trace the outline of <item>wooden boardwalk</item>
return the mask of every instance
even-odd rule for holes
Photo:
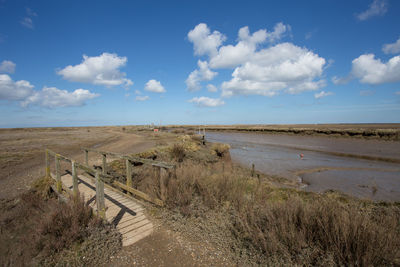
[[[128,246],[149,235],[153,232],[153,224],[148,220],[143,212],[144,208],[139,202],[132,199],[105,186],[104,190],[106,213],[105,218],[117,227],[123,238],[123,246]],[[90,206],[96,211],[96,186],[93,179],[82,175],[78,175],[78,186],[80,194],[84,196],[85,201],[88,201]],[[62,183],[67,187],[72,190],[73,186],[71,174],[66,174],[61,176]]]

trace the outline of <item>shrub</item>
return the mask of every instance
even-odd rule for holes
[[[178,143],[177,143],[172,146],[170,153],[173,159],[174,158],[176,161],[181,162],[182,162],[185,157],[186,153],[185,152],[185,148],[184,144]]]
[[[217,156],[222,157],[226,155],[229,151],[230,147],[228,144],[215,143],[217,144],[213,144],[212,148],[211,148],[212,150]]]

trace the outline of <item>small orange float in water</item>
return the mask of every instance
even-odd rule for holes
[[[304,156],[304,155],[302,153],[299,155],[302,160]]]

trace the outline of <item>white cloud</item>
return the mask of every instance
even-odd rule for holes
[[[61,75],[65,79],[69,81],[77,82],[88,83],[110,87],[119,85],[123,85],[126,87],[132,86],[133,82],[129,79],[125,78],[126,74],[122,72],[120,72],[120,68],[125,66],[127,61],[127,57],[120,57],[116,54],[104,53],[99,56],[89,57],[83,54],[83,59],[82,63],[74,66],[70,65],[61,70],[57,71],[57,74]]]
[[[364,54],[357,58],[352,61],[352,75],[360,79],[360,82],[370,84],[379,84],[392,82],[396,82],[400,81],[400,56],[396,56],[391,58],[387,63],[383,63],[380,59],[375,59],[375,54]]]
[[[268,41],[271,43],[276,41],[280,39],[287,30],[290,30],[290,26],[279,23],[275,25],[273,32],[269,32],[265,29],[259,30],[251,34],[248,27],[243,27],[239,30],[238,35],[238,42],[235,46],[231,45],[223,46],[219,48],[218,53],[210,59],[210,66],[213,68],[229,68],[234,67],[247,61],[251,57],[252,57],[257,48],[257,46]]]
[[[5,60],[1,62],[0,67],[0,73],[14,73],[15,71],[16,64],[11,61],[7,60]]]
[[[385,0],[372,0],[374,1],[370,4],[368,9],[361,13],[357,15],[357,18],[361,21],[363,21],[375,16],[380,16],[384,15],[387,11],[387,1]]]
[[[318,93],[313,94],[315,95],[313,96],[317,99],[318,99],[332,95],[334,94],[332,92],[328,92],[322,91]]]
[[[36,91],[30,96],[25,99],[21,104],[24,107],[31,105],[38,105],[44,107],[53,108],[62,107],[79,106],[83,106],[87,100],[92,99],[99,96],[99,95],[84,89],[77,89],[73,92],[69,92],[65,90],[61,90],[55,87],[45,87],[40,91]]]
[[[225,102],[220,99],[211,98],[207,97],[195,97],[188,101],[191,103],[193,103],[200,107],[215,107],[220,106],[225,104]]]
[[[208,84],[207,86],[207,90],[210,92],[217,92],[218,90],[219,89],[215,86],[211,84]]]
[[[205,23],[200,23],[192,30],[188,34],[188,39],[193,43],[194,47],[194,51],[195,55],[214,55],[217,53],[217,49],[227,38],[219,32],[214,30],[213,34]]]
[[[389,44],[384,44],[382,50],[385,54],[395,54],[400,53],[400,37],[395,43]]]
[[[149,99],[149,96],[136,96],[135,100],[138,101],[145,101]]]
[[[29,83],[28,81],[22,80],[14,82],[11,78],[11,77],[5,74],[0,74],[0,99],[3,100],[23,100],[25,99],[33,93],[33,90],[32,90],[34,86]]]
[[[141,91],[137,90],[136,89],[134,93],[137,95],[141,95],[142,94]]]
[[[197,69],[190,73],[190,74],[185,82],[189,91],[195,91],[201,89],[200,82],[203,81],[209,81],[213,79],[218,73],[210,70],[207,62],[205,61],[198,60],[198,65],[199,69]]]
[[[20,21],[21,25],[22,25],[27,28],[32,29],[34,28],[33,22],[31,18],[29,17],[25,17]]]
[[[164,87],[163,87],[159,81],[152,79],[147,82],[144,89],[147,91],[158,93],[165,93],[166,91]]]
[[[325,59],[304,48],[302,48],[290,43],[282,43],[256,52],[243,64],[235,69],[232,75],[233,78],[229,81],[223,82],[222,86],[222,96],[229,96],[239,94],[255,94],[267,96],[275,96],[280,90],[285,90],[289,93],[299,93],[304,91],[317,90],[325,85],[325,80],[317,80],[322,74],[325,63]]]

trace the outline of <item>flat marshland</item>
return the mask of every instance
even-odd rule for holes
[[[180,234],[185,247],[194,247],[191,253],[201,252],[204,243],[212,252],[213,258],[197,253],[190,263],[184,252],[181,256],[187,264],[250,265],[363,265],[400,265],[400,205],[396,202],[387,202],[356,198],[334,190],[311,192],[299,189],[301,185],[297,180],[256,168],[254,171],[235,160],[235,147],[223,143],[203,141],[195,132],[198,127],[177,128],[155,134],[152,130],[144,127],[125,126],[101,128],[75,128],[70,134],[59,138],[65,140],[65,144],[46,143],[50,141],[37,142],[36,164],[38,169],[34,176],[40,177],[43,161],[42,148],[52,145],[59,153],[66,152],[80,160],[83,156],[78,146],[98,147],[102,149],[176,164],[176,175],[170,176],[165,185],[167,189],[164,209],[148,205],[149,216],[169,230]],[[124,255],[142,259],[145,265],[155,258],[162,258],[164,254],[158,239],[159,233],[154,233],[152,238],[142,240],[130,248],[123,250]],[[161,198],[157,173],[153,168],[142,165],[134,167],[133,187],[150,195]],[[64,245],[60,251],[52,251],[53,258],[77,263],[75,255],[85,247],[91,235],[84,234]],[[14,241],[8,237],[19,234],[9,227],[15,208],[11,205],[2,204],[2,209],[8,211],[1,218],[1,243]],[[32,156],[27,156],[20,160],[15,159],[2,162],[2,170],[11,174],[4,179],[12,186],[11,179],[18,180],[17,175],[24,161],[29,161]],[[122,182],[126,181],[124,161],[114,160],[109,162],[109,173]],[[9,134],[11,130],[5,131],[8,137],[2,137],[3,144],[8,144],[8,153],[23,149],[15,144],[13,151],[13,141]],[[10,198],[4,204],[22,197],[6,193],[11,189],[2,189],[2,198]],[[28,142],[30,136],[23,129],[14,131],[24,136],[19,142]],[[113,235],[113,230],[107,230],[109,234],[97,237],[98,242]],[[69,138],[81,135],[85,136],[67,146]],[[35,179],[30,177],[23,179],[26,185]],[[50,137],[53,131],[63,133],[58,128],[48,131]],[[29,254],[39,259],[40,250],[34,250],[37,255]],[[149,247],[147,257],[141,248]],[[119,265],[121,261],[110,261],[115,265]],[[82,221],[91,226],[90,220]],[[397,145],[396,141],[385,141]],[[159,250],[152,252],[156,246]],[[118,245],[117,237],[114,244]]]

